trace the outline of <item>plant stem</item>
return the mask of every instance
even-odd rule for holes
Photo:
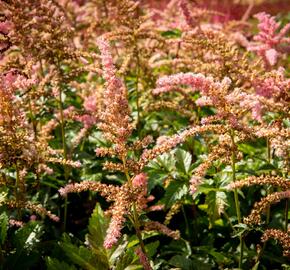
[[[267,138],[267,153],[268,163],[271,164],[271,148],[269,138]],[[271,205],[269,205],[266,210],[266,224],[269,224],[270,220],[271,209]],[[267,196],[269,192],[267,190]]]
[[[183,204],[181,208],[182,210],[183,216],[185,221],[186,231],[186,235],[189,235],[189,225],[188,220],[186,216],[185,210]]]
[[[234,133],[233,131],[231,135],[232,143],[232,148],[233,146],[232,153],[232,181],[235,182],[236,180],[236,168],[235,170],[236,158],[235,147],[236,147],[234,139]],[[237,189],[235,187],[234,192],[234,196],[236,211],[238,222],[239,223],[241,223],[241,218],[240,207],[239,202]]]
[[[135,202],[132,203],[133,213],[133,225],[135,229],[142,251],[146,256],[148,258],[145,248],[145,246],[142,237],[140,229],[140,224],[137,211]],[[132,188],[132,180],[130,176],[129,175],[128,170],[126,164],[126,158],[124,157],[123,156],[122,160],[124,168],[124,172],[126,176],[127,180],[129,184],[130,188]]]
[[[59,104],[60,116],[61,132],[62,140],[63,152],[63,156],[66,161],[67,159],[67,152],[65,134],[64,119],[63,108],[62,95],[62,91],[60,87],[59,89]],[[64,217],[63,230],[66,231],[67,217],[68,199],[66,195],[64,206]],[[68,180],[68,173],[66,164],[64,164],[64,175],[65,181],[67,184]]]
[[[227,220],[231,227],[234,232],[235,234],[236,232],[236,230],[233,225],[227,213],[224,211],[223,214]]]
[[[289,199],[286,199],[285,206],[285,232],[288,232],[288,218],[289,204]]]
[[[139,82],[139,74],[140,70],[139,69],[140,61],[138,51],[137,41],[134,35],[135,44],[135,48],[136,60],[137,61],[136,66],[136,98],[137,116],[137,122],[136,127],[137,125],[137,130],[139,133],[140,112],[139,93],[139,86],[138,88]]]
[[[267,138],[267,155],[268,163],[271,164],[271,147],[269,138]],[[261,250],[260,251],[258,256],[256,260],[256,264],[259,261],[262,256],[262,254],[263,254],[266,247],[266,243],[268,242],[264,242]],[[271,208],[270,208],[271,206],[269,205],[266,210],[266,224],[269,224],[270,220]],[[267,192],[267,196],[269,194],[268,190]],[[270,174],[271,176],[271,173]]]
[[[37,121],[36,123],[35,118],[32,108],[31,99],[29,96],[29,107],[30,119],[33,127],[34,135],[35,139],[37,139]]]
[[[235,167],[236,163],[236,154],[235,150],[236,146],[234,138],[234,130],[231,131],[232,149],[232,181],[235,182],[236,180],[236,171]],[[241,217],[240,206],[238,196],[238,192],[236,188],[234,190],[234,196],[236,211],[238,222],[239,223],[241,223]],[[244,245],[243,241],[243,237],[241,234],[239,238],[240,240],[240,248],[239,265],[239,269],[242,269],[243,253]]]
[[[134,53],[136,57],[136,98],[137,116],[137,124],[136,124],[138,135],[139,133],[139,129],[140,115],[140,111],[139,94],[139,84],[140,70],[139,65],[140,67],[140,62],[138,50],[138,38],[135,33],[135,28],[133,32],[134,48]]]
[[[240,239],[240,249],[239,264],[239,268],[242,269],[243,254],[244,248],[244,244],[243,237],[241,234]]]
[[[254,6],[254,1],[252,0],[249,2],[249,5],[247,9],[242,17],[241,22],[246,22],[248,19]]]
[[[16,160],[15,168],[16,166],[16,177],[15,190],[15,194],[16,204],[18,204],[19,200],[19,187],[20,177],[18,165]],[[21,213],[19,208],[17,208],[17,217],[20,221],[21,215]]]

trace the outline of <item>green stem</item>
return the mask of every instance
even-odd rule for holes
[[[0,265],[4,265],[4,251],[5,253],[4,247],[3,249],[1,245],[0,247]]]
[[[34,135],[34,139],[37,141],[37,121],[32,109],[31,98],[30,96],[29,98],[29,106],[30,116],[31,122],[33,126]],[[35,172],[36,176],[36,182],[37,184],[36,187],[38,191],[40,187],[40,181],[39,172],[37,171]]]
[[[15,190],[15,194],[16,204],[18,204],[19,200],[19,189],[20,175],[18,165],[16,160],[16,165],[15,163],[16,169],[16,177]],[[20,221],[21,215],[21,213],[19,208],[17,208],[17,217]]]
[[[239,268],[242,269],[243,254],[244,248],[244,244],[243,237],[241,234],[240,239],[240,249],[239,264]]]
[[[62,143],[63,149],[63,153],[64,159],[67,159],[67,152],[65,136],[64,119],[63,108],[62,96],[61,98],[62,92],[60,88],[59,90],[59,106],[60,112],[61,128]]]
[[[140,224],[138,215],[135,202],[132,203],[133,213],[133,218],[132,222],[136,232],[136,234],[138,238],[142,252],[144,253],[147,258],[148,258],[145,248],[145,246],[142,237],[140,228]],[[122,160],[124,168],[124,172],[125,174],[130,187],[131,189],[132,187],[132,180],[130,176],[129,175],[128,170],[126,164],[126,160],[124,156],[122,159]]]
[[[271,164],[271,148],[269,138],[267,138],[267,153],[268,163]],[[270,220],[271,208],[271,206],[269,205],[266,210],[266,224],[269,224]],[[267,190],[267,196],[269,192]]]
[[[264,251],[266,247],[267,242],[264,242],[264,243],[261,250],[260,251],[256,259],[255,263],[257,264],[260,259],[261,258]]]
[[[136,231],[137,236],[139,240],[140,246],[143,252],[146,256],[148,258],[147,254],[146,253],[145,247],[142,237],[140,229],[140,224],[138,216],[135,202],[133,202],[133,211],[134,223],[136,224],[133,224]]]
[[[138,38],[135,33],[135,28],[133,32],[134,48],[134,53],[136,57],[136,98],[137,116],[137,123],[136,125],[138,134],[139,134],[139,130],[140,114],[140,108],[139,91],[139,86],[140,68],[140,60],[138,50]]]
[[[36,123],[35,118],[32,108],[31,99],[29,96],[29,105],[30,117],[33,128],[34,134],[35,139],[37,139],[37,121]]]
[[[286,199],[285,206],[285,232],[288,232],[288,218],[289,204],[289,199]]]
[[[232,181],[235,182],[236,180],[236,168],[235,170],[236,158],[235,147],[236,147],[234,139],[234,133],[233,131],[231,135],[232,143],[232,148],[233,146],[232,153]],[[241,217],[239,201],[238,196],[238,192],[236,188],[234,190],[234,196],[236,211],[238,222],[239,223],[241,223]]]
[[[231,227],[234,232],[235,234],[236,232],[236,230],[233,225],[227,213],[224,211],[223,214],[227,220]]]
[[[234,138],[234,130],[231,131],[232,149],[232,181],[235,182],[236,180],[236,167],[235,169],[236,161],[236,154],[235,150],[236,146]],[[236,211],[238,222],[239,223],[241,223],[241,216],[239,200],[238,195],[238,191],[235,187],[234,192],[234,196]],[[240,248],[239,265],[239,269],[242,269],[243,254],[244,246],[243,237],[241,234],[239,238],[240,242]]]
[[[139,68],[140,62],[138,52],[138,48],[136,39],[135,38],[136,45],[135,49],[136,53],[136,65],[137,63],[136,70],[136,99],[137,115],[137,129],[139,133],[140,112],[140,108],[139,95],[139,86],[138,88],[139,82],[139,72],[140,72]]]
[[[269,138],[267,138],[267,155],[268,163],[271,164],[271,147]],[[270,205],[269,205],[266,210],[266,224],[268,225],[270,221],[271,207]],[[263,254],[266,247],[266,242],[264,242],[262,248],[259,253],[256,260],[256,264],[259,261]],[[267,190],[267,195],[269,194],[269,190]]]
[[[65,134],[65,129],[64,124],[65,126],[64,120],[63,107],[62,96],[62,92],[60,87],[59,89],[59,105],[60,115],[61,133],[62,138],[63,156],[66,162],[67,158],[67,152]],[[66,231],[67,217],[68,199],[66,195],[64,206],[64,217],[63,230]],[[64,175],[65,181],[67,184],[68,180],[68,173],[66,164],[64,164]]]
[[[186,216],[185,209],[184,211],[184,207],[182,204],[182,208],[181,206],[183,215],[185,221],[186,231],[186,235],[189,235],[189,225],[188,220]]]

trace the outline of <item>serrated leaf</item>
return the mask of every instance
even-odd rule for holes
[[[145,247],[148,257],[152,257],[154,254],[155,256],[155,254],[160,243],[159,241],[155,241],[151,243],[146,245]]]
[[[75,266],[67,264],[66,262],[60,261],[54,258],[47,257],[46,260],[46,262],[47,270],[77,270]]]
[[[160,185],[163,186],[163,183],[166,178],[168,178],[168,175],[172,173],[174,171],[175,167],[175,162],[171,154],[163,154],[150,162],[146,168],[146,172],[149,176],[150,182],[149,180],[148,187],[148,192],[150,192],[156,185]]]
[[[277,169],[278,168],[273,165],[274,164],[266,163],[268,164],[264,164],[260,166],[259,166],[258,170],[260,171],[258,172],[267,172],[272,171]]]
[[[99,204],[96,204],[95,208],[90,219],[89,218],[89,223],[88,227],[89,233],[87,236],[87,239],[92,250],[98,258],[98,260],[109,267],[109,263],[108,252],[103,246],[104,241],[109,222],[109,218],[106,217]]]
[[[250,156],[256,155],[254,154],[258,152],[257,151],[261,150],[253,145],[247,144],[239,144],[238,147],[238,149],[244,153],[248,154]]]
[[[165,154],[164,154],[156,158],[157,161],[159,166],[160,167],[165,169],[169,172],[173,170],[175,165],[175,161],[172,156],[171,154],[167,153]]]
[[[0,242],[2,246],[4,242],[5,242],[7,234],[8,226],[8,217],[6,213],[5,212],[0,215],[0,224],[1,228],[0,235]]]
[[[125,250],[128,244],[128,241],[126,240],[124,241],[122,242],[124,243],[119,244],[116,248],[112,253],[109,260],[111,265],[115,264],[115,263],[120,256],[125,253]]]
[[[135,270],[142,269],[144,268],[140,265],[129,265],[131,266],[127,266],[124,270]]]
[[[188,194],[188,188],[186,184],[184,183],[173,181],[172,180],[166,190],[166,192],[163,201],[168,209],[169,208],[174,204],[174,203],[182,198],[186,195]]]
[[[16,269],[14,270],[23,269],[30,269],[39,259],[40,255],[37,251],[37,248],[40,241],[40,238],[43,233],[43,227],[39,223],[34,221],[35,222],[30,222],[26,224],[21,228],[17,230],[13,236],[11,243],[14,247],[16,252],[9,255],[5,263],[10,267],[5,269]]]
[[[225,205],[227,205],[226,196],[227,195],[223,192],[217,191],[218,192],[212,191],[211,191],[207,194],[206,199],[206,203],[208,206],[206,210],[209,216],[210,220],[210,227],[212,227],[215,221],[219,218],[221,213],[223,212]]]
[[[102,247],[103,245],[104,240],[106,236],[106,232],[109,224],[109,218],[105,216],[103,211],[98,203],[97,203],[89,221],[88,230],[89,230],[89,234],[88,239],[91,245],[93,245],[97,247]]]
[[[180,255],[176,255],[169,260],[169,264],[175,267],[177,267],[183,270],[189,270],[196,269],[191,259],[185,257],[185,256]]]
[[[79,266],[83,269],[88,270],[107,270],[108,266],[102,263],[95,254],[94,254],[87,248],[83,246],[78,247],[71,243],[67,242],[63,243],[60,243],[60,245],[63,250],[67,256],[71,261]]]
[[[258,270],[258,269],[260,262],[258,261],[252,268],[251,270]]]
[[[18,251],[26,250],[26,252],[30,252],[40,240],[39,238],[43,233],[43,227],[37,222],[29,222],[23,227],[16,231],[15,236],[13,239],[15,241],[13,241]]]
[[[190,153],[182,149],[179,149],[175,151],[176,165],[177,170],[178,170],[185,174],[188,174],[190,170],[192,159],[192,157]]]
[[[227,264],[231,263],[231,260],[227,257],[229,256],[226,256],[223,254],[219,252],[214,251],[216,250],[212,250],[208,253],[212,256],[213,256],[218,264]]]
[[[131,269],[142,269],[142,267],[140,268],[140,265],[136,265],[135,263],[136,259],[136,256],[133,250],[132,249],[128,249],[124,255],[117,261],[116,268],[115,270]]]

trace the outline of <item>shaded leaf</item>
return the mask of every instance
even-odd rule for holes
[[[54,258],[47,257],[46,260],[46,262],[47,270],[76,270],[76,267],[72,265],[67,264],[66,262],[60,261]]]
[[[4,242],[5,242],[7,234],[8,226],[8,217],[6,213],[5,212],[0,215],[0,227],[1,225],[0,238],[1,244],[2,246]]]
[[[186,195],[188,194],[188,188],[186,184],[185,183],[172,181],[167,188],[166,191],[163,201],[168,209],[169,208],[174,204],[174,203],[182,198]]]

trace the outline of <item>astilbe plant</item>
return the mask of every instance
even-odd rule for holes
[[[97,156],[102,156],[117,157],[121,163],[105,162],[104,167],[108,170],[113,170],[122,171],[126,177],[126,181],[122,186],[118,187],[86,181],[76,184],[70,184],[60,190],[61,195],[65,197],[68,193],[89,190],[99,192],[109,201],[113,201],[113,204],[107,212],[111,215],[111,220],[104,243],[105,248],[112,248],[121,236],[121,231],[124,225],[127,215],[132,222],[140,243],[140,250],[136,253],[140,256],[140,261],[146,269],[151,269],[146,253],[145,247],[143,242],[140,228],[142,224],[139,218],[140,214],[145,210],[151,210],[147,206],[147,202],[153,199],[147,196],[147,175],[141,171],[143,167],[143,162],[129,158],[129,153],[139,148],[146,147],[151,141],[151,137],[147,137],[140,141],[136,141],[131,147],[128,143],[129,138],[132,133],[133,127],[130,118],[130,112],[127,95],[127,90],[123,82],[116,74],[116,69],[114,65],[109,42],[104,37],[100,37],[97,42],[101,55],[101,59],[103,71],[103,76],[105,80],[104,98],[104,109],[100,114],[100,121],[97,126],[102,132],[107,141],[113,145],[109,148],[97,148],[96,151]],[[170,231],[166,226],[153,221],[150,226],[151,231],[153,229],[163,231],[168,235],[175,238],[179,238],[179,235]],[[144,229],[149,228],[146,224]]]
[[[2,181],[2,185],[9,186],[9,181],[5,176],[5,170],[12,168],[16,172],[15,186],[12,194],[7,194],[8,198],[0,203],[5,204],[9,207],[14,208],[26,208],[36,212],[42,215],[47,215],[52,219],[58,221],[58,217],[52,214],[41,206],[35,205],[30,202],[26,202],[25,194],[27,186],[26,187],[25,179],[27,171],[35,166],[40,166],[35,168],[35,172],[41,170],[41,166],[49,161],[51,154],[49,150],[44,148],[47,146],[40,141],[36,141],[33,131],[26,118],[25,113],[18,108],[19,102],[16,98],[15,93],[15,88],[19,83],[23,85],[29,86],[30,82],[23,78],[15,76],[10,73],[1,76],[1,103],[0,107],[1,113],[1,159]],[[13,199],[9,197],[14,193]],[[19,213],[17,218],[21,218]]]

